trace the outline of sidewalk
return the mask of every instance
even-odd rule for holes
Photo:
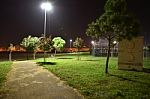
[[[13,63],[12,70],[9,72],[7,81],[5,85],[8,90],[9,88],[9,92],[4,99],[84,99],[76,90],[64,84],[64,82],[59,80],[59,78],[58,78],[48,71],[39,66],[38,67],[36,63],[29,61],[22,61],[18,62],[15,62]]]

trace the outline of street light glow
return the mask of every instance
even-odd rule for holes
[[[49,11],[53,9],[53,7],[51,3],[49,2],[45,2],[41,4],[41,8],[47,11]]]
[[[113,44],[116,44],[117,42],[118,41],[113,41]]]
[[[91,44],[94,44],[94,41],[91,41]]]
[[[70,42],[72,42],[72,39],[70,39]]]

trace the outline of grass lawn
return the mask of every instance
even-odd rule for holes
[[[66,81],[71,86],[79,90],[81,94],[85,96],[86,99],[135,99],[150,99],[150,73],[139,72],[133,71],[128,71],[118,70],[117,67],[117,58],[110,58],[109,72],[112,76],[106,77],[104,71],[106,58],[104,57],[95,57],[87,55],[82,56],[80,61],[78,61],[76,56],[72,55],[73,56],[69,55],[67,56],[59,56],[55,58],[48,58],[47,60],[49,63],[49,65],[44,65],[45,68],[52,72],[63,80]],[[150,60],[146,60],[148,61],[144,62],[145,67],[150,69]],[[38,59],[35,61],[39,62],[43,62],[43,59]]]
[[[3,93],[3,90],[1,89],[2,85],[6,79],[6,77],[7,73],[11,70],[11,66],[12,62],[4,61],[5,62],[0,62],[0,94]]]

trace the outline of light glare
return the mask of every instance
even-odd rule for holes
[[[117,42],[118,41],[114,41],[113,44],[116,44]]]
[[[51,3],[47,2],[41,4],[41,8],[48,11],[53,9],[53,7]]]
[[[91,40],[91,44],[94,44],[96,42],[92,41]]]

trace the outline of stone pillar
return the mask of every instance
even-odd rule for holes
[[[130,40],[124,40],[120,42],[119,42],[118,61],[118,69],[134,70],[141,71],[143,70],[143,51],[144,37],[140,37],[142,36],[134,38],[133,39],[129,41]]]

